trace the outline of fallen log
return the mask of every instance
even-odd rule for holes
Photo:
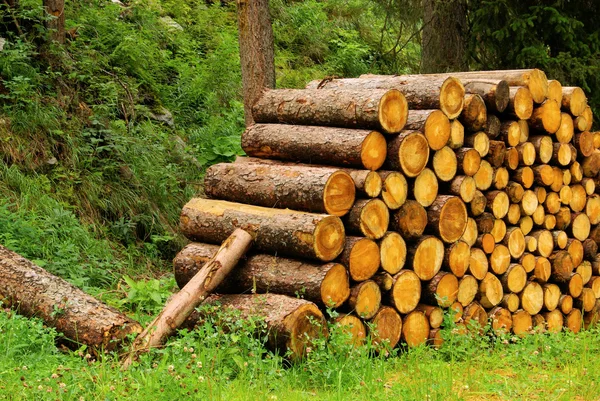
[[[138,335],[122,364],[122,369],[127,369],[141,352],[147,351],[151,348],[160,346],[165,339],[169,336],[187,319],[197,306],[204,301],[206,297],[212,293],[225,278],[251,246],[253,238],[251,234],[241,229],[236,229],[224,242],[212,258],[207,262],[203,266],[182,289],[169,300],[161,312],[146,328],[142,333]]]
[[[125,343],[129,335],[141,332],[142,328],[138,323],[94,298],[62,279],[53,275],[25,258],[0,245],[0,297],[4,307],[11,307],[24,316],[41,318],[47,326],[53,327],[64,336],[67,341],[75,346],[86,345],[93,354],[116,349]]]

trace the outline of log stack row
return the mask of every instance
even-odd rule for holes
[[[256,233],[253,251],[219,289],[221,301],[245,313],[271,316],[270,327],[289,343],[284,346],[301,355],[312,321],[325,321],[318,308],[332,308],[342,313],[337,321],[362,343],[369,327],[376,328],[375,341],[394,347],[401,341],[411,347],[429,341],[439,346],[445,310],[450,309],[459,327],[469,329],[472,322],[524,336],[537,328],[550,331],[577,330],[596,322],[600,306],[600,258],[597,253],[600,236],[600,133],[591,132],[593,117],[583,90],[548,79],[540,69],[397,76],[364,75],[359,78],[313,81],[304,89],[267,90],[252,109],[256,123],[244,132],[241,144],[248,157],[210,167],[205,176],[206,199],[192,199],[181,211],[181,230],[193,241],[175,258],[175,275],[182,287],[234,229],[240,227]]]

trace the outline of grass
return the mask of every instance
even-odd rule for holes
[[[600,350],[600,333],[597,328],[579,333],[539,334],[519,339],[512,337],[475,337],[454,335],[438,350],[425,346],[386,356],[374,356],[367,346],[355,349],[347,345],[342,334],[335,331],[328,341],[318,341],[305,360],[291,365],[283,358],[266,350],[260,336],[248,334],[261,326],[260,322],[241,321],[233,316],[218,317],[228,325],[227,332],[209,322],[191,331],[184,331],[170,340],[165,348],[142,356],[141,361],[126,372],[120,370],[116,354],[97,361],[89,359],[84,348],[74,351],[58,350],[54,344],[57,334],[35,319],[26,319],[9,311],[0,312],[0,399],[15,400],[83,400],[144,399],[171,400],[181,397],[207,400],[390,400],[592,400],[600,397],[600,365],[595,362]]]

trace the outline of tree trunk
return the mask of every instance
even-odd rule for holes
[[[43,5],[46,12],[50,18],[45,21],[46,29],[50,30],[50,40],[63,44],[65,41],[66,36],[65,27],[65,14],[64,12],[65,0],[44,0]]]
[[[330,90],[308,89],[272,89],[263,93],[261,97],[257,100],[252,109],[254,120],[261,123],[280,123],[306,125],[318,125],[381,130],[386,133],[392,134],[400,132],[405,126],[408,115],[408,108],[405,97],[397,90],[352,90],[334,89]]]
[[[249,292],[264,293],[276,293],[292,296],[300,296],[304,299],[326,306],[338,307],[345,302],[349,295],[349,278],[345,267],[337,263],[319,264],[262,254],[255,254],[241,260],[238,265],[215,291],[219,293],[245,293]],[[173,261],[175,278],[180,288],[187,284],[202,267],[206,261],[213,257],[220,247],[216,245],[197,243],[190,243],[179,252]]]
[[[31,317],[35,316],[43,319],[46,325],[53,327],[76,345],[86,344],[93,353],[112,350],[121,345],[129,334],[136,334],[142,331],[142,327],[136,322],[92,297],[60,278],[53,275],[17,254],[0,245],[0,298],[4,302],[3,306],[10,306],[25,316]]]
[[[241,67],[244,97],[244,107],[246,126],[251,126],[254,122],[252,114],[252,107],[261,95],[265,88],[275,88],[275,75],[273,35],[269,9],[268,0],[258,0],[254,1],[242,0],[237,0],[237,8],[240,54]]]
[[[247,129],[242,135],[242,148],[248,156],[320,164],[346,166],[376,170],[380,168],[386,159],[387,147],[386,141],[382,134],[376,131],[349,129],[345,128],[305,126],[278,124],[255,124]]]
[[[283,255],[288,255],[327,261],[333,260],[342,252],[345,238],[343,224],[338,217],[325,215],[305,213],[288,210],[266,208],[223,201],[194,198],[183,207],[180,220],[180,227],[184,235],[193,240],[210,243],[222,243],[237,227],[256,233],[255,243],[256,249],[269,252],[277,252]]]
[[[463,0],[444,1],[438,0],[423,0],[423,7],[424,12],[423,21],[421,73],[428,73],[459,71],[468,70],[467,47],[467,2]]]

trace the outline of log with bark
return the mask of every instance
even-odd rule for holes
[[[18,254],[0,245],[0,296],[4,307],[11,307],[24,316],[41,318],[47,326],[53,327],[65,337],[66,343],[76,347],[84,345],[94,354],[116,349],[127,343],[130,334],[136,334],[142,331],[140,324],[82,291],[64,280],[55,276]]]
[[[308,125],[318,125],[381,130],[386,133],[398,133],[404,128],[408,114],[408,106],[405,98],[399,90],[347,90],[274,89],[265,91],[252,108],[254,120],[260,123],[278,123]]]

